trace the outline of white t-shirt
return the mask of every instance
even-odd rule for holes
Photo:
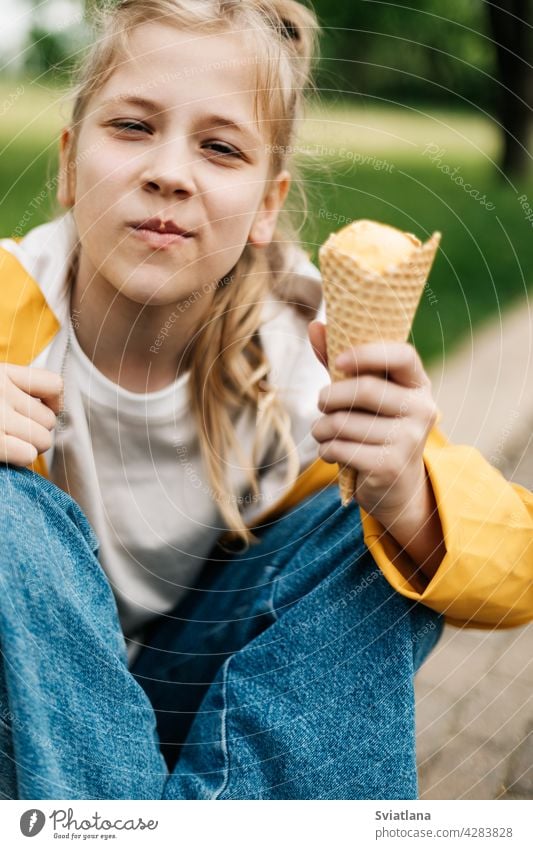
[[[218,537],[226,528],[208,479],[199,450],[194,419],[188,407],[188,373],[161,391],[146,394],[132,393],[103,376],[82,351],[71,326],[61,331],[69,336],[63,361],[65,388],[65,413],[56,429],[55,444],[50,465],[50,478],[69,493],[83,508],[100,541],[99,558],[113,588],[124,634],[135,641],[145,624],[158,615],[171,611],[195,581]],[[271,366],[271,380],[289,414],[301,471],[317,457],[317,446],[310,433],[311,423],[319,414],[316,404],[320,387],[327,383],[327,373],[317,361],[307,338],[307,321],[297,315],[293,307],[275,300],[266,304],[260,335]],[[269,462],[260,479],[260,498],[252,497],[246,475],[237,462],[231,467],[232,491],[238,493],[241,511],[247,522],[267,509],[284,494],[287,464],[276,445],[269,446],[265,454]],[[256,423],[251,411],[244,411],[236,424],[239,443],[250,457]],[[65,341],[58,338],[56,346],[65,348]]]
[[[100,558],[119,598],[122,623],[125,633],[131,633],[154,614],[169,611],[182,593],[193,584],[200,568],[223,528],[215,502],[209,495],[195,446],[196,442],[192,419],[188,409],[187,386],[188,374],[161,391],[144,394],[130,392],[105,377],[82,351],[74,332],[70,332],[70,354],[74,376],[81,390],[84,413],[91,441],[99,492],[107,533],[101,541]],[[57,468],[60,453],[56,452],[53,470]]]

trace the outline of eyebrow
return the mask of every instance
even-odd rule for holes
[[[163,105],[149,99],[143,97],[132,95],[122,95],[110,98],[106,100],[101,104],[101,109],[109,106],[130,105],[137,106],[149,111],[154,115],[163,114],[168,111]],[[255,133],[246,126],[238,123],[229,117],[217,114],[209,114],[202,117],[202,123],[206,125],[209,129],[214,129],[220,127],[225,127],[236,130],[250,140],[257,143],[261,141]]]

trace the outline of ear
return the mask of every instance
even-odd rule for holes
[[[69,208],[74,205],[75,195],[75,173],[70,158],[70,154],[72,143],[72,132],[67,128],[63,128],[60,139],[59,160],[59,169],[57,193],[57,198],[59,202],[63,207]]]
[[[268,188],[254,219],[247,241],[255,247],[266,247],[271,243],[274,233],[279,213],[286,199],[291,183],[290,172],[282,171],[271,180]]]

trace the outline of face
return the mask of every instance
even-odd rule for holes
[[[82,122],[72,167],[67,178],[68,148],[73,140],[68,130],[62,134],[62,164],[59,200],[72,208],[81,244],[80,268],[84,268],[94,284],[110,285],[126,297],[141,304],[166,305],[183,299],[199,288],[212,286],[233,268],[248,241],[261,248],[271,241],[278,213],[290,184],[287,172],[271,176],[267,131],[254,118],[253,55],[243,49],[242,38],[233,33],[197,37],[166,25],[151,23],[139,27],[132,35],[130,57],[118,65],[104,86],[92,97]]]

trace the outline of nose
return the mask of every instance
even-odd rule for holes
[[[151,150],[143,171],[142,180],[145,190],[152,193],[159,193],[166,196],[176,195],[186,197],[194,194],[195,186],[193,174],[194,165],[192,153],[187,147],[185,140],[176,140],[164,142]]]

